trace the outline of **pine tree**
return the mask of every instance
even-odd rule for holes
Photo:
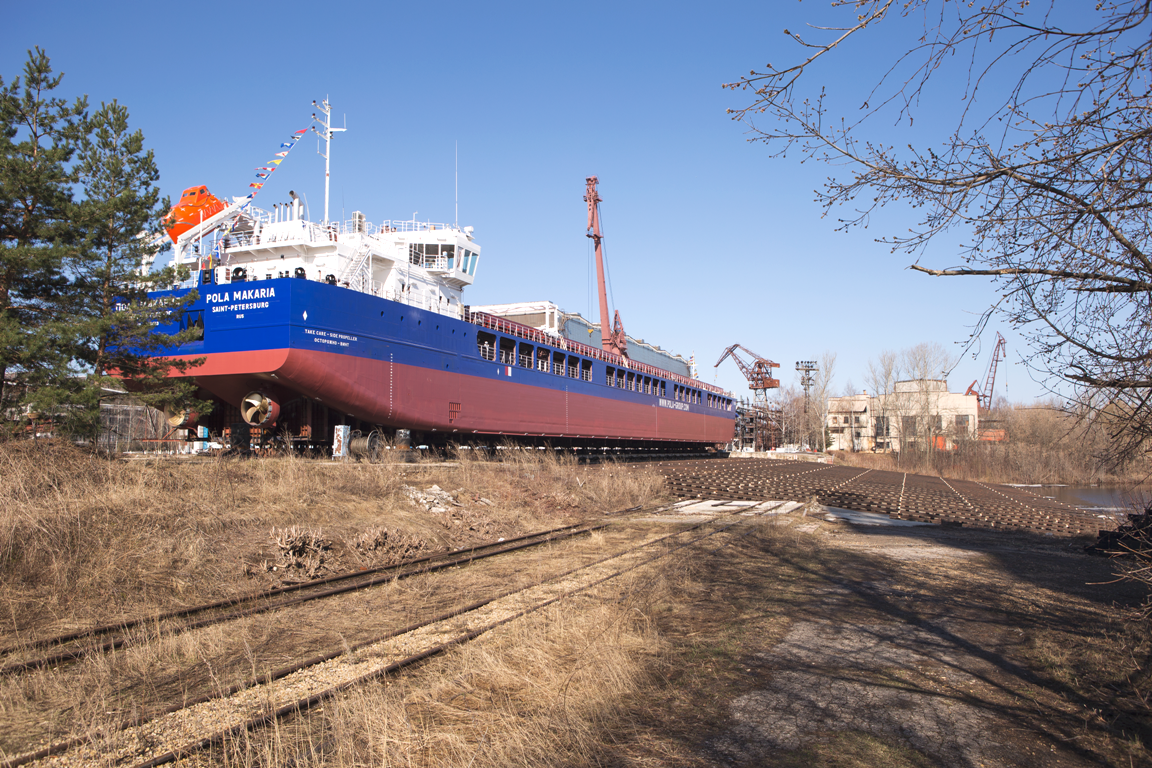
[[[67,285],[63,264],[72,235],[70,224],[73,207],[71,188],[77,176],[69,164],[81,136],[87,101],[82,97],[70,105],[64,100],[50,96],[64,75],[54,76],[47,55],[38,48],[29,52],[23,79],[17,77],[7,87],[0,77],[0,410],[17,404],[24,389],[67,374],[69,359],[68,337],[61,326],[65,319],[60,300]]]
[[[202,336],[202,325],[187,321],[185,309],[197,297],[195,292],[182,297],[149,298],[148,293],[170,285],[180,278],[171,267],[154,272],[147,269],[159,251],[168,246],[160,222],[170,208],[168,199],[161,200],[157,182],[159,176],[152,150],[145,150],[143,132],[129,129],[129,111],[115,100],[102,106],[87,122],[77,157],[77,173],[84,196],[73,223],[78,244],[66,263],[72,281],[66,301],[71,319],[65,334],[74,340],[74,362],[86,375],[59,380],[35,393],[37,403],[53,405],[62,418],[62,427],[72,434],[93,437],[100,429],[99,407],[102,400],[126,388],[146,404],[168,412],[189,408],[205,413],[208,405],[195,399],[195,385],[185,379],[167,378],[171,370],[185,371],[197,362],[171,360],[160,356],[167,349]],[[156,331],[158,326],[184,326],[180,332],[172,335]]]

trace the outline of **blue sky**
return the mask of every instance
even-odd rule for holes
[[[795,383],[794,361],[836,352],[835,389],[864,386],[867,362],[880,352],[934,340],[958,354],[971,326],[996,294],[987,281],[933,278],[906,270],[911,259],[873,240],[915,224],[914,211],[889,207],[865,230],[835,233],[836,211],[825,219],[812,194],[831,169],[794,156],[774,160],[724,113],[747,98],[719,87],[768,62],[780,64],[795,54],[782,30],[831,13],[826,3],[637,2],[525,3],[234,3],[197,14],[186,4],[59,2],[10,4],[0,34],[0,75],[7,82],[20,73],[29,47],[42,46],[64,77],[60,93],[125,104],[157,156],[163,192],[175,199],[184,187],[202,183],[219,196],[246,194],[256,166],[263,166],[290,132],[309,125],[312,100],[328,97],[346,131],[333,142],[331,217],[344,218],[359,209],[372,221],[411,218],[450,223],[454,218],[454,166],[458,146],[459,224],[473,226],[484,257],[466,301],[475,304],[547,299],[596,319],[583,197],[585,176],[598,175],[613,299],[629,333],[697,360],[702,378],[746,396],[746,384],[733,363],[712,368],[725,347],[737,342],[779,363],[784,384]],[[1018,335],[994,321],[975,360],[966,355],[949,378],[954,391],[984,376],[997,329],[1009,339],[1008,361],[999,368],[995,393],[1023,402],[1045,394],[1019,363],[1023,347]],[[287,199],[289,188],[306,194],[314,220],[323,217],[323,161],[311,136],[300,143],[257,198],[262,208]],[[819,80],[850,103],[872,80],[846,56],[818,73]],[[948,127],[947,111],[919,120],[911,137],[928,144]],[[920,261],[937,267],[957,264],[956,241],[940,240]],[[901,43],[894,26],[866,42],[877,52]]]

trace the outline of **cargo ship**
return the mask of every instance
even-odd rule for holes
[[[210,415],[174,414],[169,423],[196,436],[242,445],[273,437],[314,448],[331,445],[338,426],[389,437],[410,433],[414,444],[489,443],[504,439],[568,447],[702,449],[731,441],[735,415],[732,395],[695,378],[685,360],[625,335],[618,316],[609,328],[603,285],[597,180],[586,179],[590,237],[595,239],[601,286],[601,348],[573,339],[594,329],[593,325],[546,302],[478,308],[463,304],[463,292],[476,278],[482,251],[471,226],[404,220],[370,223],[357,211],[348,222],[329,221],[311,222],[298,195],[268,211],[253,207],[253,194],[225,204],[200,185],[187,190],[171,216],[174,264],[188,266],[191,278],[162,295],[199,294],[183,313],[178,326],[200,328],[200,339],[167,350],[166,357],[204,360],[185,372],[216,405]],[[318,122],[330,158],[333,129],[322,117]]]

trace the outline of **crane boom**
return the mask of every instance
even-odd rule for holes
[[[997,340],[985,379],[982,391],[975,389],[979,380],[974,380],[967,390],[965,395],[973,395],[977,396],[978,407],[986,409],[991,407],[997,369],[999,360],[1006,359],[1006,339],[997,331]]]
[[[749,382],[749,388],[755,391],[761,391],[772,388],[779,388],[780,381],[772,376],[771,368],[778,368],[779,364],[764,358],[739,344],[734,344],[725,350],[714,367],[718,367],[726,358],[731,357]],[[743,350],[752,360],[751,365],[738,354],[738,350]]]
[[[586,177],[586,194],[584,198],[588,206],[588,215],[587,236],[593,239],[594,243],[598,282],[600,319],[603,350],[627,357],[627,338],[617,309],[613,323],[609,326],[609,320],[602,246],[603,237],[600,228],[599,204],[601,200],[597,190],[598,177]]]
[[[739,344],[734,344],[725,350],[714,367],[718,367],[725,359],[731,357],[747,380],[755,398],[751,408],[737,408],[737,434],[746,436],[751,432],[753,449],[757,451],[778,446],[781,433],[780,409],[769,405],[766,390],[780,387],[780,381],[772,376],[772,368],[778,368],[778,364],[755,353]],[[740,355],[741,350],[752,360],[746,360]]]

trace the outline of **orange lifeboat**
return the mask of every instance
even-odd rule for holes
[[[172,209],[164,221],[164,226],[172,241],[176,242],[179,236],[201,222],[208,219],[224,210],[228,205],[207,191],[206,186],[196,186],[184,190],[179,201]]]

